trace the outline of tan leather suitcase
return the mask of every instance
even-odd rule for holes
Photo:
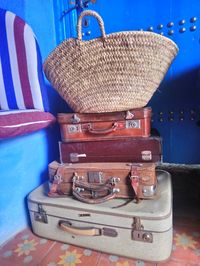
[[[63,142],[86,141],[95,141],[107,139],[111,139],[122,138],[126,136],[139,137],[146,137],[150,136],[151,113],[152,111],[150,107],[145,107],[122,112],[88,114],[70,113],[67,114],[63,113],[58,113],[57,120],[60,126],[61,138]]]
[[[70,244],[114,255],[129,257],[135,259],[156,262],[166,261],[170,256],[172,248],[172,232],[173,228],[172,219],[172,192],[170,174],[162,171],[157,172],[158,183],[157,190],[158,195],[155,199],[143,200],[138,204],[133,201],[126,204],[127,200],[119,198],[110,200],[100,204],[88,204],[79,201],[70,196],[63,198],[52,198],[47,196],[48,190],[48,184],[43,184],[28,195],[28,206],[33,232],[41,237],[51,239]]]
[[[72,195],[79,200],[88,203],[100,203],[115,198],[131,198],[137,201],[140,199],[148,199],[154,197],[156,193],[156,189],[157,181],[154,163],[142,163],[138,164],[122,163],[92,163],[70,164],[60,164],[54,161],[48,165],[49,171],[50,190],[48,194],[49,196],[54,197]]]

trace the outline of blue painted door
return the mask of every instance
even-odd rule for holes
[[[103,18],[105,25],[106,33],[131,30],[143,30],[152,31],[165,36],[176,42],[180,50],[178,55],[169,70],[160,86],[148,104],[153,109],[152,126],[154,132],[158,132],[163,140],[163,158],[164,162],[179,163],[200,163],[200,63],[200,6],[198,0],[179,0],[175,1],[169,0],[161,1],[153,0],[143,1],[117,0],[113,1],[97,0],[89,4],[87,8],[97,11]],[[100,35],[98,25],[94,18],[87,17],[83,24],[83,39],[88,40],[96,37]],[[65,15],[65,20],[70,18],[71,37],[76,35],[76,19],[82,8],[77,8]],[[78,0],[75,2],[70,2],[64,7],[68,8],[85,2]]]

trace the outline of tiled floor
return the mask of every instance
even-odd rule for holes
[[[37,266],[55,266],[59,265],[66,266],[77,266],[81,265],[88,266],[134,266],[132,265],[143,266],[155,265],[164,266],[195,266],[200,265],[200,219],[189,217],[186,218],[180,215],[174,218],[174,233],[173,248],[170,260],[164,263],[155,264],[142,261],[134,260],[123,257],[119,257],[111,254],[107,254],[66,244],[40,238],[34,235],[29,228],[24,229],[23,231],[19,233],[10,241],[0,248],[0,266],[20,266],[24,265]]]

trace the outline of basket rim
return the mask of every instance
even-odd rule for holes
[[[120,36],[123,35],[132,35],[132,36],[136,35],[145,36],[145,35],[149,36],[151,35],[157,38],[158,39],[163,40],[167,42],[172,44],[177,50],[177,53],[179,49],[177,45],[174,41],[167,37],[159,34],[160,33],[146,31],[134,30],[132,31],[124,31],[114,32],[107,34],[106,33],[106,37]],[[86,43],[91,43],[96,41],[104,37],[100,36],[98,36],[98,37],[88,40],[83,40],[79,41],[76,37],[71,37],[64,40],[59,44],[56,48],[61,44],[72,40],[79,42]]]

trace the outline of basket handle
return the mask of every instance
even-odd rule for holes
[[[102,36],[102,37],[104,40],[106,36],[104,24],[103,20],[100,15],[96,12],[92,10],[84,10],[80,15],[78,19],[77,28],[77,33],[79,42],[80,41],[82,41],[82,20],[84,16],[92,16],[96,18],[98,22],[101,32]]]

